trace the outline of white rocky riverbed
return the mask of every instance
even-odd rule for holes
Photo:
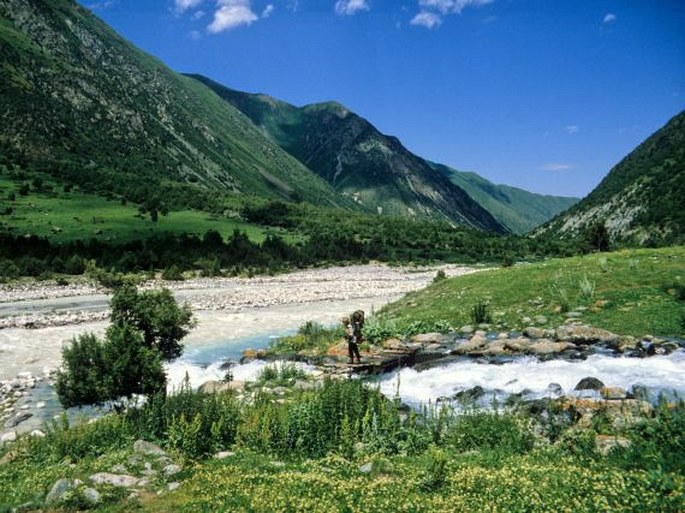
[[[426,268],[405,268],[371,264],[300,271],[284,275],[247,278],[198,279],[181,282],[149,283],[147,287],[165,286],[171,289],[179,300],[186,301],[192,306],[198,321],[197,327],[184,339],[187,354],[169,370],[173,382],[187,370],[199,379],[212,358],[235,357],[246,344],[265,348],[271,336],[292,332],[309,319],[328,325],[336,323],[342,315],[359,308],[370,312],[410,291],[420,289],[430,283],[439,269],[452,276],[473,272],[477,269],[450,265]],[[107,295],[90,285],[63,287],[52,284],[37,284],[30,286],[0,286],[0,432],[35,429],[40,419],[52,414],[54,409],[45,408],[44,399],[50,374],[60,363],[62,347],[78,334],[85,332],[103,333],[107,325]],[[12,426],[18,415],[33,414],[31,418]]]

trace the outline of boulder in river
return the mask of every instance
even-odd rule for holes
[[[557,354],[569,349],[574,349],[576,348],[575,344],[568,342],[556,342],[546,339],[540,339],[533,342],[528,348],[528,352],[535,355],[544,355]]]
[[[593,390],[598,391],[605,387],[603,382],[597,378],[593,377],[585,377],[578,382],[573,390]]]
[[[471,353],[484,348],[487,346],[488,342],[487,338],[483,335],[477,333],[468,341],[458,346],[453,352],[457,354],[463,355]]]
[[[574,325],[573,324],[560,326],[556,331],[556,340],[572,342],[576,344],[585,345],[597,343],[610,345],[614,344],[618,341],[619,336],[606,330],[585,325]]]

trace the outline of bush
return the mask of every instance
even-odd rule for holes
[[[163,280],[172,281],[183,281],[184,277],[179,267],[175,264],[168,267],[162,272],[161,277]]]
[[[266,365],[260,372],[257,379],[257,382],[262,385],[268,384],[272,386],[290,386],[295,380],[307,378],[307,373],[293,363],[284,362],[284,363],[272,365]]]
[[[379,344],[390,338],[398,336],[399,332],[394,321],[382,321],[375,318],[370,318],[365,324],[363,331],[364,339],[373,344]]]
[[[447,278],[446,274],[444,270],[440,269],[441,270],[438,270],[434,278],[433,279],[433,283],[438,283],[445,280]]]

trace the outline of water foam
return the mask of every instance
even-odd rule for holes
[[[617,357],[601,355],[592,355],[585,360],[572,362],[560,360],[541,362],[533,358],[525,357],[506,364],[496,365],[466,360],[452,363],[422,371],[406,368],[399,370],[399,394],[404,402],[414,405],[434,401],[439,397],[449,397],[459,392],[479,385],[487,391],[496,392],[505,395],[516,394],[526,391],[531,397],[543,397],[549,395],[548,386],[552,383],[560,384],[564,393],[571,393],[578,382],[584,377],[593,376],[603,381],[606,386],[628,389],[633,385],[638,384],[661,390],[673,390],[681,397],[685,396],[685,350],[678,350],[670,355],[641,358]],[[397,372],[379,379],[381,391],[388,396],[394,395],[397,384]]]

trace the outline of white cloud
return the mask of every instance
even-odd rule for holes
[[[442,21],[441,17],[437,14],[432,12],[422,11],[415,15],[410,22],[411,25],[422,26],[431,29],[435,27],[440,25]]]
[[[538,167],[539,170],[548,171],[563,171],[572,169],[573,165],[566,163],[548,163]]]
[[[86,7],[92,10],[104,10],[108,9],[114,5],[114,0],[104,0],[102,1],[94,2],[90,4],[87,4]]]
[[[413,25],[422,26],[431,29],[441,24],[443,16],[451,14],[459,14],[467,7],[475,7],[489,4],[494,2],[494,0],[418,0],[418,5],[420,9],[419,13],[415,15],[410,22]]]
[[[206,14],[205,11],[201,10],[197,10],[199,11],[194,12],[192,16],[191,17],[192,20],[197,20],[201,18]]]
[[[273,4],[268,4],[264,9],[261,16],[263,18],[268,18],[273,12],[275,8]]]
[[[335,12],[340,15],[353,15],[360,11],[367,10],[365,11],[371,10],[367,0],[337,0],[335,4]]]
[[[616,20],[616,15],[612,13],[607,13],[604,17],[603,19],[603,23],[610,23]]]
[[[250,25],[259,19],[257,15],[252,10],[250,0],[218,0],[217,5],[218,8],[214,14],[214,18],[211,24],[207,28],[210,33],[217,33],[235,28],[242,25]]]
[[[579,132],[579,126],[577,125],[568,125],[564,127],[564,129],[569,135],[574,134]]]
[[[196,7],[204,1],[202,0],[175,0],[176,12],[183,12],[191,8]]]
[[[200,40],[202,37],[201,33],[199,31],[195,30],[191,30],[188,34],[191,40]]]
[[[494,2],[494,0],[419,0],[419,6],[425,9],[434,9],[443,14],[448,14],[452,13],[459,14],[465,7],[486,5]]]

